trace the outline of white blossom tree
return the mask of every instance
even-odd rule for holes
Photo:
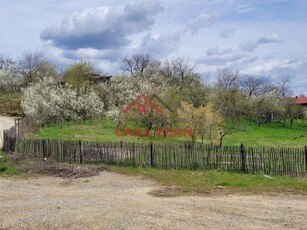
[[[31,84],[28,88],[23,89],[22,96],[21,106],[25,115],[31,117],[37,124],[44,124],[50,122],[61,122],[65,120],[88,119],[97,116],[102,115],[104,111],[104,104],[100,100],[97,93],[91,89],[81,89],[78,93],[74,88],[61,86],[52,78],[46,78],[34,84]]]
[[[0,90],[3,91],[18,91],[21,87],[23,83],[23,79],[20,77],[14,77],[11,73],[6,71],[1,71],[0,69]]]

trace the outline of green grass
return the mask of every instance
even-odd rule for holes
[[[114,172],[123,174],[140,176],[146,179],[151,179],[159,182],[166,186],[170,186],[174,185],[178,186],[181,192],[194,193],[205,193],[220,190],[230,191],[265,192],[300,192],[307,193],[307,178],[276,177],[268,178],[263,175],[242,174],[212,170],[201,170],[197,171],[183,170],[165,170],[148,168],[126,167],[112,166],[107,170]]]
[[[32,134],[28,137],[35,138],[53,139],[76,140],[81,140],[101,142],[114,142],[118,141],[135,142],[143,142],[154,141],[168,143],[190,141],[190,138],[186,137],[169,137],[165,138],[163,137],[159,138],[155,137],[135,137],[131,136],[119,137],[115,135],[115,126],[110,120],[104,120],[102,121],[87,121],[83,123],[70,122],[66,122],[61,130],[60,126],[52,125],[41,128],[35,133]],[[251,124],[243,121],[241,126],[244,127],[245,131],[238,131],[226,136],[223,144],[226,146],[237,146],[242,143],[246,146],[257,146],[280,147],[302,147],[307,145],[307,122],[296,121],[292,129],[289,126],[283,127],[281,123],[271,124],[265,124],[259,127],[255,124]]]
[[[296,121],[292,129],[287,124],[284,128],[281,123],[269,124],[265,124],[259,127],[255,124],[250,124],[247,122],[243,123],[243,127],[245,127],[246,131],[241,131],[235,132],[225,137],[224,145],[230,146],[237,145],[237,146],[242,143],[246,146],[254,146],[285,147],[302,147],[307,145],[307,123],[302,121]]]
[[[189,141],[190,139],[186,137],[166,137],[168,138],[161,137],[159,138],[154,136],[150,137],[121,136],[123,137],[116,136],[115,131],[116,126],[109,120],[106,119],[102,121],[87,121],[82,123],[70,122],[66,122],[62,128],[60,126],[52,125],[41,128],[36,132],[28,136],[30,138],[56,139],[71,140],[81,140],[99,142],[115,142],[119,141],[132,142],[145,142],[154,141],[158,142],[171,143],[181,141]]]
[[[6,159],[5,152],[4,154],[2,150],[0,150],[0,176],[6,176],[19,175],[19,173],[17,167],[14,165],[8,164],[7,160]]]

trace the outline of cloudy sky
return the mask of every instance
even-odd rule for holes
[[[92,60],[99,68],[110,74],[120,72],[120,61],[123,57],[137,53],[148,54],[156,58],[163,59],[181,56],[189,58],[193,62],[197,64],[197,71],[206,76],[213,73],[219,68],[229,68],[238,70],[243,73],[259,74],[270,78],[275,81],[282,76],[289,76],[296,94],[307,93],[307,0],[201,0],[161,0],[137,1],[109,0],[40,0],[0,0],[0,53],[16,58],[26,51],[43,51],[51,61],[57,64],[62,68],[75,61],[82,59]]]

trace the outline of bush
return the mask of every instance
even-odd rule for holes
[[[0,172],[3,172],[7,170],[7,166],[3,165],[0,164]]]
[[[2,71],[0,71],[0,90],[2,91],[9,92],[21,90],[20,89],[23,83],[23,79],[20,77],[14,77],[9,73]]]
[[[38,124],[44,124],[54,122],[61,122],[65,120],[69,120],[86,119],[101,115],[104,111],[103,104],[100,100],[97,93],[92,88],[82,88],[78,91],[69,87],[64,87],[60,85],[52,78],[45,78],[45,79],[31,85],[23,90],[22,95],[21,106],[26,116],[31,117]]]

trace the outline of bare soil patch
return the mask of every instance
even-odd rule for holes
[[[50,158],[40,159],[34,156],[28,155],[12,154],[8,154],[7,157],[9,164],[17,165],[20,172],[24,174],[40,174],[44,175],[61,177],[66,178],[76,178],[89,177],[97,175],[102,171],[103,171],[107,168],[103,165],[78,165],[66,163],[59,163]]]

